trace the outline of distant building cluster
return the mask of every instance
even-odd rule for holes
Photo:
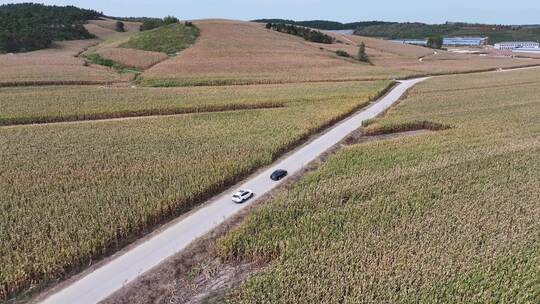
[[[488,38],[486,37],[448,37],[443,39],[443,45],[448,46],[481,46],[487,44]],[[427,46],[429,40],[425,39],[394,39],[393,42],[404,44],[409,44],[416,45]]]
[[[518,53],[540,53],[540,43],[536,42],[528,41],[516,41],[512,42],[506,42],[496,43],[493,48],[503,51],[510,51]],[[467,46],[478,47],[482,46],[487,45],[488,41],[488,37],[447,37],[443,39],[443,46],[452,46],[456,47],[461,46]],[[406,44],[424,46],[428,45],[428,39],[395,39],[390,41],[402,44]]]

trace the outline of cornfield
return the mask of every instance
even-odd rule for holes
[[[214,100],[242,100],[248,103],[254,97],[284,104],[282,108],[214,113],[204,113],[114,121],[5,127],[0,128],[0,231],[0,294],[2,299],[28,288],[55,279],[125,245],[128,240],[185,211],[260,167],[267,164],[317,130],[365,104],[388,86],[388,81],[250,87],[240,88],[200,88],[171,90],[169,96],[165,93],[155,104],[180,103],[175,99],[186,92],[185,102],[195,106]],[[68,94],[90,98],[87,109],[106,108],[92,88],[46,88],[42,90],[9,89],[11,93],[28,102],[38,99],[33,94],[39,94],[51,104],[65,103],[67,112],[78,109]],[[138,96],[119,97],[130,93],[119,91],[114,99],[120,104]],[[142,103],[151,103],[152,90],[144,90],[148,95],[140,96]],[[25,115],[25,106],[19,105],[20,114]]]
[[[218,242],[218,249],[223,259],[271,261],[268,268],[252,277],[228,296],[231,303],[500,303],[539,303],[540,253],[540,97],[538,93],[538,70],[460,76],[451,76],[432,79],[413,89],[407,98],[381,118],[374,121],[368,128],[396,125],[405,125],[409,122],[426,120],[453,127],[446,130],[410,137],[350,146],[334,155],[319,169],[251,213],[240,227]]]
[[[288,102],[317,101],[343,97],[348,98],[359,91],[363,93],[363,88],[375,84],[354,82],[337,83],[297,84],[219,87],[161,88],[140,88],[89,86],[65,86],[6,88],[0,89],[0,106],[3,110],[0,114],[0,125],[53,122],[126,117],[171,114],[264,108],[285,106]]]

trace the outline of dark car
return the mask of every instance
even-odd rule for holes
[[[270,178],[275,181],[279,181],[280,180],[286,176],[287,176],[288,172],[285,170],[280,169],[278,170],[277,170],[272,173]]]

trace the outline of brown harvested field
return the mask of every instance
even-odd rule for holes
[[[122,34],[116,31],[116,24],[117,20],[110,19],[106,18],[103,18],[99,20],[91,20],[83,26],[91,33],[100,39],[106,39],[112,36],[119,35],[117,34]],[[123,21],[124,25],[125,32],[129,33],[138,32],[140,28],[141,23],[137,22],[131,22]]]
[[[42,65],[45,58],[48,65],[57,65],[61,64],[68,65],[77,65],[81,63],[76,57],[82,50],[97,44],[99,41],[95,39],[91,39],[89,40],[77,40],[71,41],[55,42],[52,48],[30,52],[13,54],[0,54],[0,67],[5,67],[25,65]]]
[[[95,20],[88,24],[94,34],[106,40],[88,51],[131,67],[147,69],[140,78],[141,84],[151,86],[179,86],[270,83],[385,79],[407,77],[418,75],[451,73],[524,66],[539,64],[534,60],[503,58],[453,53],[440,51],[434,56],[432,50],[421,47],[397,44],[379,39],[349,35],[333,34],[342,42],[330,45],[312,43],[297,37],[265,29],[263,24],[225,20],[203,20],[195,22],[202,34],[193,46],[169,60],[162,53],[122,48],[118,47],[129,39],[130,33],[119,33],[112,30],[115,20]],[[62,83],[100,83],[131,79],[126,75],[120,75],[109,69],[94,66],[86,67],[84,61],[74,56],[97,42],[97,40],[61,42],[57,48],[16,55],[0,55],[0,85]],[[334,51],[342,49],[355,56],[359,42],[366,42],[366,49],[373,66],[337,56]],[[137,23],[129,23],[129,31],[136,31]],[[422,62],[417,59],[426,56]]]
[[[339,43],[331,45],[333,48],[345,50],[352,55],[356,55],[358,50],[357,46],[362,42],[365,42],[367,54],[371,57],[383,57],[394,56],[416,59],[433,54],[433,50],[423,47],[418,46],[394,43],[386,40],[368,37],[361,37],[353,35],[340,34],[329,32],[324,33],[330,34],[343,43],[344,44]]]
[[[540,62],[502,57],[493,57],[463,54],[455,54],[447,52],[440,52],[436,55],[427,57],[421,62],[431,66],[431,70],[437,73],[462,72],[468,71],[488,69],[520,67],[540,64]],[[423,71],[429,71],[430,69],[423,66],[418,70]]]
[[[104,48],[100,48],[95,52],[104,58],[110,59],[123,64],[127,66],[145,69],[150,67],[160,62],[169,58],[167,54],[156,52],[140,50],[125,48],[121,48],[108,47]]]
[[[83,26],[92,34],[100,39],[106,39],[112,36],[114,36],[121,33],[116,31],[116,24],[117,20],[105,18],[98,20],[91,20]],[[132,22],[122,21],[124,24],[124,28],[126,32],[131,33],[138,32],[141,26],[141,22]]]
[[[515,56],[513,57],[521,58],[525,58],[540,59],[540,52],[533,53],[517,52],[512,54]]]
[[[52,48],[25,53],[11,54],[0,54],[0,86],[34,85],[53,84],[93,84],[126,81],[130,79],[131,75],[120,75],[111,69],[94,65],[87,66],[84,60],[78,57],[84,51],[98,44],[101,39],[110,39],[115,36],[129,35],[129,33],[119,33],[114,30],[116,20],[107,19],[103,20],[91,20],[85,26],[89,32],[100,39],[79,40],[55,42]],[[145,67],[164,59],[162,55],[130,51],[120,52],[112,50],[103,50],[104,54],[114,60],[121,58],[125,65],[137,67]],[[124,22],[126,31],[131,32],[137,31],[141,23],[133,22]]]
[[[99,20],[91,20],[87,23],[92,24],[115,31],[116,31],[116,24],[117,20],[112,19],[108,18],[103,18]],[[124,28],[126,32],[138,32],[142,23],[138,22],[134,22],[122,21],[124,24]]]
[[[145,72],[141,79],[143,85],[162,86],[215,85],[232,84],[269,83],[341,80],[382,79],[406,77],[417,75],[466,72],[502,68],[528,66],[537,62],[508,58],[496,58],[439,51],[437,55],[433,55],[433,50],[422,47],[399,44],[379,39],[351,35],[333,34],[340,42],[330,45],[307,42],[301,38],[265,29],[263,24],[225,20],[202,20],[194,23],[201,29],[201,36],[195,45],[172,59],[156,65]],[[357,54],[357,44],[365,42],[367,52],[371,59],[373,65],[362,64],[354,60],[337,57],[335,51],[341,49],[353,55]],[[422,57],[427,57],[422,61],[418,61]]]
[[[90,23],[88,23],[83,26],[90,32],[90,33],[101,39],[105,39],[111,36],[118,34],[115,30],[103,27],[96,24]]]
[[[540,52],[513,52],[510,50],[499,50],[492,47],[483,48],[463,47],[456,47],[449,49],[449,51],[458,52],[479,52],[482,56],[497,57],[503,57],[512,58],[510,57],[526,59],[528,58],[533,59],[540,59]]]
[[[122,76],[109,69],[99,66],[85,66],[84,61],[76,56],[85,49],[97,43],[97,40],[77,40],[75,41],[67,41],[55,43],[53,48],[26,53],[14,54],[4,54],[0,55],[0,86],[32,84],[36,84],[55,83],[59,84],[66,83],[95,83],[110,82],[122,80],[126,76]]]
[[[265,29],[263,24],[237,21],[221,20],[203,20],[194,22],[201,29],[201,36],[193,46],[172,59],[154,66],[143,74],[143,83],[157,85],[221,84],[226,83],[267,83],[309,81],[386,78],[401,74],[397,70],[387,67],[377,67],[355,62],[344,60],[298,37],[280,33]]]

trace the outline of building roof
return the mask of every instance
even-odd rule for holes
[[[540,48],[519,48],[511,50],[514,52],[523,52],[528,53],[526,52],[533,53],[540,53]]]
[[[500,45],[507,44],[526,44],[524,43],[531,44],[539,44],[539,42],[531,41],[514,41],[510,42],[503,42],[495,43]]]
[[[489,38],[487,37],[444,37],[444,39],[455,40],[485,40]]]

